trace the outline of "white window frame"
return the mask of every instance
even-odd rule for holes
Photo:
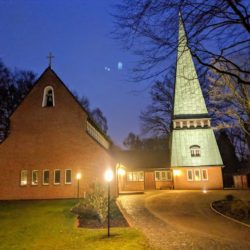
[[[27,186],[28,182],[28,170],[21,170],[20,177],[20,186]],[[24,175],[25,173],[26,177],[22,175]]]
[[[201,147],[198,145],[194,145],[190,146],[190,151],[191,157],[200,157],[201,155]]]
[[[160,171],[155,171],[155,181],[172,181],[172,175],[171,171],[167,170],[162,170]],[[159,179],[156,178],[157,173],[159,173]],[[167,174],[170,174],[171,178],[168,178],[169,175]],[[165,173],[165,177],[163,177],[163,173]]]
[[[201,181],[201,173],[200,169],[194,169],[194,181]],[[196,173],[199,173],[199,179],[196,179]]]
[[[144,171],[129,171],[131,172],[127,172],[127,181],[132,182],[143,182],[144,180]],[[132,175],[132,180],[131,178]]]
[[[42,181],[43,185],[49,185],[50,177],[50,173],[49,169],[45,169],[44,171],[43,169],[43,177]],[[48,183],[46,183],[44,182],[45,178],[44,180],[45,174],[45,172],[48,172],[49,174]]]
[[[201,177],[203,181],[208,181],[208,171],[207,169],[201,169]],[[206,176],[207,178],[203,178],[203,172],[206,172]]]
[[[54,90],[52,86],[49,85],[45,87],[44,90],[43,94],[42,107],[47,107],[47,102],[46,97],[49,90],[52,90],[53,106],[52,107],[56,106],[55,105],[55,101]]]
[[[55,169],[54,172],[54,185],[60,185],[61,183],[61,170],[59,169]],[[60,175],[60,179],[59,182],[56,182],[56,172],[59,171]]]
[[[189,181],[193,181],[194,179],[193,169],[188,169],[187,172],[187,180]],[[189,178],[189,172],[191,172],[191,174],[192,178]]]
[[[72,184],[72,169],[65,169],[65,184]],[[67,171],[70,171],[71,175],[71,181],[69,182],[67,182]]]
[[[39,181],[39,171],[37,170],[32,170],[31,177],[31,182],[32,186],[37,186]],[[37,177],[36,175],[37,179],[37,182],[34,182],[33,175],[33,173],[36,173]]]

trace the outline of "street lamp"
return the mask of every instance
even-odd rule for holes
[[[106,171],[104,175],[105,180],[108,184],[108,237],[110,237],[110,183],[113,179],[113,171],[110,169],[106,170]]]
[[[79,200],[79,191],[80,185],[79,187],[79,182],[81,178],[81,173],[77,173],[76,175],[77,183],[77,197]]]

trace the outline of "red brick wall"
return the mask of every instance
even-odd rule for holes
[[[181,167],[177,168],[180,172],[178,176],[173,175],[174,181],[174,188],[177,189],[221,189],[223,188],[223,184],[221,168],[220,166],[216,167],[217,166],[211,167],[207,166],[209,167],[201,167],[196,169],[207,169],[208,173],[208,180],[200,181],[188,181],[187,178],[187,170],[190,169],[195,169],[195,167]]]
[[[37,199],[60,198],[71,198],[76,197],[77,189],[77,182],[75,178],[76,173],[80,171],[82,175],[80,182],[80,195],[88,190],[89,184],[95,181],[103,183],[103,175],[106,168],[110,167],[114,168],[114,162],[108,151],[103,148],[86,133],[86,123],[87,115],[51,70],[47,70],[42,76],[29,94],[13,114],[11,117],[11,131],[9,136],[0,146],[0,199]],[[55,95],[55,107],[42,107],[43,90],[47,85],[51,85],[54,89]],[[24,187],[20,187],[20,170],[29,170],[28,185]],[[50,183],[47,187],[42,185],[42,170],[50,169]],[[31,186],[31,170],[39,170],[39,181],[38,186]],[[54,169],[61,169],[61,185],[53,185]],[[64,184],[64,169],[72,169],[72,184]]]

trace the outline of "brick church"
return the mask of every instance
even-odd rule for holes
[[[49,66],[42,74],[26,97],[10,117],[10,134],[0,145],[0,200],[21,199],[40,199],[63,198],[72,198],[77,197],[79,191],[81,197],[88,190],[91,183],[96,182],[103,182],[103,177],[104,173],[107,168],[113,168],[115,164],[110,154],[110,141],[106,136],[93,121],[88,113],[78,102],[69,90],[52,69]],[[81,177],[79,181],[79,190],[77,176]]]

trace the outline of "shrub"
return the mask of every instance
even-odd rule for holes
[[[249,214],[248,205],[244,202],[241,200],[235,200],[231,203],[231,207],[230,211],[234,218],[235,217],[237,219],[247,219]]]
[[[229,201],[233,201],[234,200],[234,196],[231,194],[227,195],[226,196],[226,200]]]
[[[108,202],[107,193],[104,188],[103,185],[95,183],[91,185],[91,188],[89,193],[87,193],[86,198],[80,200],[79,205],[78,203],[74,209],[73,207],[73,211],[79,214],[80,217],[85,218],[90,218],[94,219],[96,218],[102,223],[106,220],[107,216],[107,210]]]

